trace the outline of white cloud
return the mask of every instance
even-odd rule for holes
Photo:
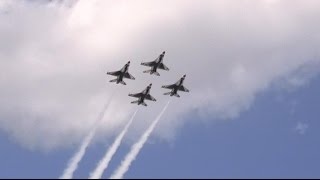
[[[39,149],[49,149],[61,147],[76,143],[86,134],[109,95],[116,90],[113,104],[109,111],[97,137],[107,137],[119,130],[136,107],[129,103],[132,99],[126,95],[130,92],[140,91],[151,82],[155,83],[151,93],[158,99],[157,103],[150,102],[148,108],[142,108],[132,129],[130,137],[136,137],[136,133],[142,132],[164,105],[168,97],[161,95],[165,92],[160,85],[173,83],[184,74],[188,74],[185,84],[192,92],[188,94],[181,93],[182,98],[174,100],[155,132],[160,138],[172,138],[176,129],[185,121],[191,112],[197,122],[200,116],[206,119],[229,118],[235,117],[242,111],[248,109],[254,100],[256,94],[264,91],[280,79],[293,79],[301,67],[319,66],[320,26],[314,21],[320,17],[320,1],[314,1],[258,1],[209,1],[203,0],[196,3],[187,0],[169,1],[149,1],[145,0],[129,1],[122,0],[114,1],[95,0],[91,1],[82,0],[70,8],[65,8],[60,5],[47,5],[34,2],[13,0],[11,8],[5,13],[0,14],[0,128],[20,143],[30,148]],[[145,68],[139,65],[141,61],[150,61],[166,50],[165,62],[172,71],[160,72],[161,77],[149,76],[141,73]],[[127,87],[107,83],[112,77],[106,76],[105,72],[120,69],[128,60],[132,60],[131,73],[138,79],[134,81],[127,80]],[[291,80],[293,84],[300,85],[303,78],[309,79],[309,73],[304,71],[295,79]]]
[[[299,122],[298,122],[295,128],[295,131],[301,135],[304,135],[308,129],[309,127],[309,125],[305,123]]]

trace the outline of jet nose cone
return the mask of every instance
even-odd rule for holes
[[[182,76],[185,78],[186,76],[187,75]]]
[[[130,61],[128,61],[128,64],[130,64]]]
[[[152,86],[152,82],[149,86],[151,87]]]
[[[166,52],[164,50],[162,54],[165,54]]]

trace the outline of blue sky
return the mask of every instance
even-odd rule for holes
[[[240,117],[232,120],[210,122],[205,124],[192,121],[186,124],[177,134],[177,139],[171,143],[164,143],[154,138],[145,146],[125,177],[130,178],[258,178],[316,178],[320,176],[319,168],[320,156],[319,128],[320,124],[318,119],[320,111],[318,109],[320,102],[320,77],[316,77],[307,85],[292,92],[274,90],[270,90],[258,96],[252,107],[248,111],[241,113]],[[25,149],[9,140],[7,135],[1,133],[0,140],[1,151],[0,172],[0,177],[5,178],[58,178],[70,157],[76,149],[60,150],[48,153],[33,152]],[[95,166],[98,160],[103,154],[108,145],[97,144],[90,147],[88,151],[75,174],[77,178],[87,178],[89,173]],[[112,161],[109,170],[102,176],[107,179],[116,167],[130,147],[123,144]],[[294,129],[299,122],[303,123],[309,126],[304,134],[300,134]]]

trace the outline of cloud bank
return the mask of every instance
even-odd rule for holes
[[[66,4],[62,0],[57,3],[40,3],[36,1],[11,0],[8,4],[1,0],[0,7],[0,129],[6,132],[10,137],[24,146],[33,149],[51,150],[55,148],[67,147],[80,142],[94,122],[95,117],[112,91],[118,92],[96,137],[110,137],[121,128],[135,108],[129,103],[132,99],[126,94],[142,91],[150,82],[154,83],[151,93],[158,99],[158,103],[148,102],[149,106],[139,112],[130,137],[137,137],[159,110],[169,99],[162,95],[166,90],[160,89],[161,85],[174,83],[184,74],[188,74],[184,85],[192,91],[188,94],[181,93],[182,97],[174,100],[159,125],[155,133],[160,138],[169,139],[173,137],[176,129],[182,125],[184,121],[204,119],[208,120],[233,118],[238,116],[240,112],[249,109],[257,94],[264,92],[283,79],[294,85],[301,85],[310,78],[309,67],[319,67],[320,27],[316,20],[320,18],[320,2],[315,0],[272,1],[268,0],[250,1],[222,1],[201,0],[196,2],[189,0],[176,0],[150,1],[146,0],[128,1],[81,0]],[[127,80],[127,86],[117,86],[108,82],[112,77],[107,76],[105,72],[120,69],[130,59],[132,63],[130,70],[137,80],[133,81]],[[168,72],[160,71],[161,77],[150,76],[142,73],[146,68],[139,65],[143,61],[152,61],[163,51],[167,51],[164,61],[171,70]],[[319,68],[315,68],[312,74],[317,74]],[[193,118],[183,118],[192,113]]]

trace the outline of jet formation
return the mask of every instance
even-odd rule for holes
[[[141,65],[151,67],[151,69],[149,70],[143,71],[143,73],[150,73],[150,75],[153,75],[160,76],[159,72],[156,71],[159,69],[169,71],[169,69],[163,62],[164,57],[165,55],[165,51],[159,55],[154,61],[148,62],[142,62]],[[111,80],[110,81],[110,82],[114,82],[117,84],[127,85],[126,84],[123,80],[124,78],[134,80],[136,79],[129,73],[130,60],[128,63],[123,66],[123,68],[118,71],[111,72],[107,72],[108,75],[116,76],[118,78]],[[150,96],[150,92],[152,85],[153,84],[149,84],[142,92],[133,94],[131,93],[128,95],[131,97],[137,98],[139,99],[130,103],[134,104],[146,106],[148,105],[143,101],[147,100],[152,101],[156,101],[156,100],[151,94]],[[190,92],[183,84],[186,77],[186,75],[182,75],[184,76],[178,80],[175,84],[161,86],[163,88],[172,90],[169,92],[163,94],[172,96],[179,97],[178,91],[186,92]]]

